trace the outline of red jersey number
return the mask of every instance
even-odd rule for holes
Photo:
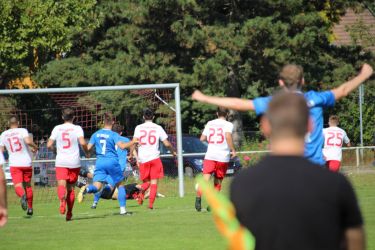
[[[71,147],[71,143],[69,135],[69,133],[65,132],[63,133],[62,134],[62,141],[65,142],[65,145],[63,145],[63,149],[67,149]]]
[[[343,134],[339,132],[328,132],[328,137],[326,143],[329,146],[334,146],[341,147],[343,143]],[[337,139],[338,141],[339,142],[335,143],[334,139]]]
[[[155,144],[157,140],[156,135],[156,130],[149,130],[151,131],[144,130],[140,130],[141,135],[139,139],[139,143],[142,145],[153,145]]]
[[[22,149],[22,145],[18,137],[10,137],[12,138],[7,138],[10,148],[10,150],[12,153],[21,151]]]
[[[222,128],[209,128],[208,144],[209,143],[221,144],[224,142],[225,136],[224,138],[224,133]],[[214,136],[216,136],[218,139],[215,141],[211,138]]]

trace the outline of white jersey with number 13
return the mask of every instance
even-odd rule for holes
[[[1,135],[1,145],[6,147],[9,155],[9,166],[14,167],[31,167],[31,153],[29,149],[24,140],[24,138],[29,137],[29,134],[26,128],[15,128],[4,131]]]

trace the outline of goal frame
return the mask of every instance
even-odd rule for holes
[[[58,93],[81,92],[108,91],[138,90],[147,89],[174,89],[175,108],[176,128],[177,150],[177,155],[179,187],[179,196],[184,198],[184,180],[182,146],[182,125],[181,118],[180,95],[180,83],[162,83],[160,84],[154,84],[132,85],[103,86],[85,87],[77,87],[55,88],[47,88],[25,89],[14,89],[0,90],[0,95],[9,95],[13,94],[17,95],[24,94],[39,94]]]

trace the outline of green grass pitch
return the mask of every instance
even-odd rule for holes
[[[90,209],[91,201],[89,199],[81,204],[75,203],[74,220],[70,222],[65,222],[65,218],[58,213],[58,202],[42,203],[38,202],[34,205],[35,215],[31,218],[27,218],[19,205],[12,204],[9,208],[9,221],[5,228],[0,229],[0,249],[130,249],[226,249],[225,242],[216,230],[211,214],[205,211],[197,213],[194,208],[194,194],[192,188],[188,188],[186,198],[179,198],[175,196],[157,199],[154,210],[146,210],[147,200],[143,206],[138,206],[137,201],[128,200],[128,211],[134,212],[134,216],[120,216],[117,201],[102,200],[96,210]],[[368,249],[375,249],[375,174],[355,174],[350,176],[356,190],[365,219]],[[226,184],[230,183],[227,178]],[[188,182],[189,186],[194,183]]]

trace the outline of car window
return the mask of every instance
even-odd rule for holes
[[[205,153],[207,150],[207,144],[199,140],[199,138],[193,137],[189,137],[183,136],[182,139],[183,149],[183,153]],[[160,145],[160,150],[161,154],[166,154],[170,153],[162,143]]]

